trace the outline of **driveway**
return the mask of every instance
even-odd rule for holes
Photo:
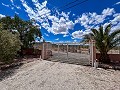
[[[39,61],[41,60],[38,60],[25,64],[18,69],[15,70],[13,75],[10,77],[5,79],[0,82],[0,90],[120,90],[120,71],[108,70],[101,69],[97,69],[89,67],[78,65],[64,63],[47,61],[45,60]]]

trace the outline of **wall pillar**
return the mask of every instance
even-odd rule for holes
[[[45,59],[46,50],[45,49],[45,43],[43,43],[42,46],[42,59]]]
[[[67,43],[67,61],[68,59],[68,48],[69,48]]]
[[[93,63],[91,63],[93,68],[94,64],[94,63],[96,59],[96,50],[95,41],[93,40],[91,40],[90,49],[90,59],[92,60],[89,60]]]

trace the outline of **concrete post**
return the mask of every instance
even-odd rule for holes
[[[59,56],[59,43],[58,45],[58,58]]]
[[[43,43],[42,50],[42,59],[45,59],[45,43]]]
[[[67,62],[68,60],[68,43],[67,45]]]
[[[117,46],[119,47],[119,55],[120,53],[120,44]],[[119,42],[120,43],[120,40]]]
[[[91,53],[92,59],[91,57],[92,61],[92,66],[94,66],[94,60],[96,60],[96,51],[95,42],[96,41],[92,40],[91,47]]]
[[[89,45],[90,53],[90,57],[89,64],[91,64],[92,58],[92,43],[93,42],[89,41]]]

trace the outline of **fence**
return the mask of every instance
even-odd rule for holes
[[[115,48],[114,48],[108,52],[109,57],[111,61],[109,62],[116,63],[120,63],[120,45],[119,45]],[[100,53],[96,50],[95,43],[94,41],[91,41],[90,46],[91,51],[90,56],[90,61],[92,64],[93,67],[94,65],[94,63],[97,58],[99,61]]]
[[[79,43],[54,43],[52,46],[53,56],[51,60],[52,61],[64,62],[65,63],[73,64],[88,65],[89,63],[89,53],[90,49],[89,51],[89,45],[85,44],[84,46],[81,42],[81,44]]]
[[[85,45],[78,43],[59,43],[55,44],[52,44],[52,50],[54,51],[58,51],[59,48],[59,51],[63,52],[67,52],[68,49],[68,52],[75,53],[88,54],[90,53],[89,49],[89,45]]]
[[[66,60],[65,62],[72,60],[76,60],[77,63],[77,59],[79,61],[81,59],[86,59],[86,57],[89,57],[89,61],[88,59],[89,65],[90,63],[93,67],[94,65],[94,63],[96,59],[99,59],[100,55],[95,46],[95,42],[94,41],[90,41],[92,42],[89,42],[89,44],[85,44],[85,45],[78,43],[58,43],[54,44],[56,43],[52,44],[47,42],[43,43],[42,42],[39,46],[38,44],[40,50],[42,50],[41,58],[43,59],[47,59],[51,57],[52,56],[52,52],[55,51],[56,51],[53,57],[55,56],[54,60],[55,59],[60,59],[58,60],[59,62],[61,57],[62,60]],[[110,51],[108,53],[111,60],[111,62],[120,62],[120,46],[117,47]],[[71,54],[74,53],[76,54]]]

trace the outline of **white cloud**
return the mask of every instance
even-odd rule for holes
[[[43,33],[48,37],[50,36],[46,33]]]
[[[10,0],[12,4],[13,5],[7,5],[3,3],[1,4],[4,6],[12,9],[13,11],[14,8],[21,9],[21,8],[22,7],[15,5],[13,0]]]
[[[85,28],[85,30],[81,31],[83,30],[76,31],[72,33],[73,38],[79,38],[79,39],[85,34],[87,34],[91,32],[91,28],[95,28],[98,29],[99,25],[104,23],[106,20],[106,18],[107,20],[109,16],[113,16],[115,12],[114,8],[106,8],[108,9],[104,9],[101,13],[102,14],[97,14],[96,12],[90,13],[91,12],[87,13],[83,13],[75,22],[76,23],[81,23],[79,24]],[[119,17],[119,16],[118,14],[116,18],[114,19],[117,19],[113,21],[117,21]],[[106,23],[104,26],[105,26],[108,24]]]
[[[72,37],[70,38],[74,40],[76,38]]]
[[[65,35],[67,34],[63,35],[63,37],[68,37],[70,35]]]
[[[50,32],[54,34],[68,34],[70,29],[73,29],[74,25],[73,21],[70,21],[69,18],[68,14],[65,15],[65,12],[64,15],[63,15],[63,11],[61,15],[62,15],[64,16],[57,16],[59,17],[55,16],[51,16],[47,17],[50,18],[48,19],[52,21],[52,25],[53,26],[49,27],[48,32]]]
[[[13,2],[13,0],[9,0],[11,1],[12,4]]]
[[[21,9],[21,7],[14,4],[14,0],[10,0],[12,4],[12,6],[18,9]]]
[[[75,14],[71,15],[74,16],[75,16]]]
[[[19,13],[15,11],[15,14],[19,15]]]
[[[74,40],[74,43],[78,42],[76,41],[78,40]]]
[[[5,15],[0,14],[0,18],[5,17]]]
[[[108,9],[104,9],[102,13],[104,17],[112,15],[114,12],[115,14],[114,8],[106,8]]]
[[[36,8],[31,8],[33,7],[28,6],[27,2],[24,0],[19,0],[21,1],[23,6],[24,6],[26,12],[27,12],[30,19],[33,19],[37,21],[40,27],[41,29],[41,27],[46,29],[49,33],[53,33],[55,35],[59,34],[63,34],[63,38],[64,37],[68,36],[69,32],[70,29],[71,31],[74,27],[74,25],[78,23],[85,28],[83,29],[85,30],[79,30],[72,33],[72,37],[70,38],[75,39],[77,39],[75,38],[79,39],[83,37],[83,35],[88,33],[91,32],[90,28],[95,28],[97,29],[100,24],[102,24],[105,26],[109,23],[111,22],[113,24],[114,22],[114,27],[115,25],[117,29],[119,25],[120,14],[116,13],[115,12],[114,8],[107,8],[102,11],[101,14],[97,14],[96,12],[90,13],[92,12],[84,13],[78,17],[75,21],[75,23],[71,20],[70,21],[69,15],[70,17],[70,12],[67,13],[63,12],[60,13],[60,12],[56,10],[57,11],[54,11],[55,14],[52,13],[52,9],[51,11],[47,6],[47,1],[42,2],[44,3],[39,3],[39,1],[37,0],[32,0],[32,1]],[[115,19],[108,21],[111,16]],[[103,24],[104,22],[106,24]],[[73,15],[74,17],[74,14]],[[109,22],[106,22],[107,21]]]
[[[21,7],[16,5],[14,5],[17,9],[21,9]]]
[[[58,38],[56,39],[54,39],[58,41],[60,39]]]
[[[48,9],[46,5],[47,5],[47,1],[44,1],[44,2],[40,4],[38,0],[32,0],[32,1],[36,8],[34,9],[28,6],[26,1],[25,0],[21,0],[22,4],[25,8],[25,11],[29,14],[27,15],[31,18],[29,19],[35,19],[41,26],[42,27],[46,29],[49,33],[58,34],[68,34],[69,30],[73,29],[74,25],[73,21],[69,20],[69,14],[71,13],[67,12],[69,13],[62,12],[60,13],[56,10],[55,12],[58,14],[54,15],[52,14],[50,9]],[[51,25],[50,23],[51,21]]]
[[[10,7],[10,5],[7,5],[3,3],[1,4],[6,7]]]
[[[75,38],[79,39],[83,37],[84,31],[80,30],[78,31],[76,31],[72,33],[73,38],[75,39]]]
[[[120,29],[120,22],[118,23],[111,28],[113,32],[114,31]]]
[[[120,23],[120,13],[117,13],[113,15],[114,19],[112,20],[110,20],[113,25],[118,23],[119,21]]]
[[[82,16],[81,16],[74,22],[76,23],[80,23],[82,27],[83,26],[86,28],[84,29],[88,29],[95,26],[96,25],[103,23],[106,19],[106,17],[113,15],[115,13],[114,8],[108,8],[106,9],[105,9],[102,11],[100,15],[99,16],[96,12],[90,13],[91,12],[87,13],[83,13]]]
[[[116,2],[118,3],[115,3],[115,5],[119,5],[120,3],[120,2]]]

